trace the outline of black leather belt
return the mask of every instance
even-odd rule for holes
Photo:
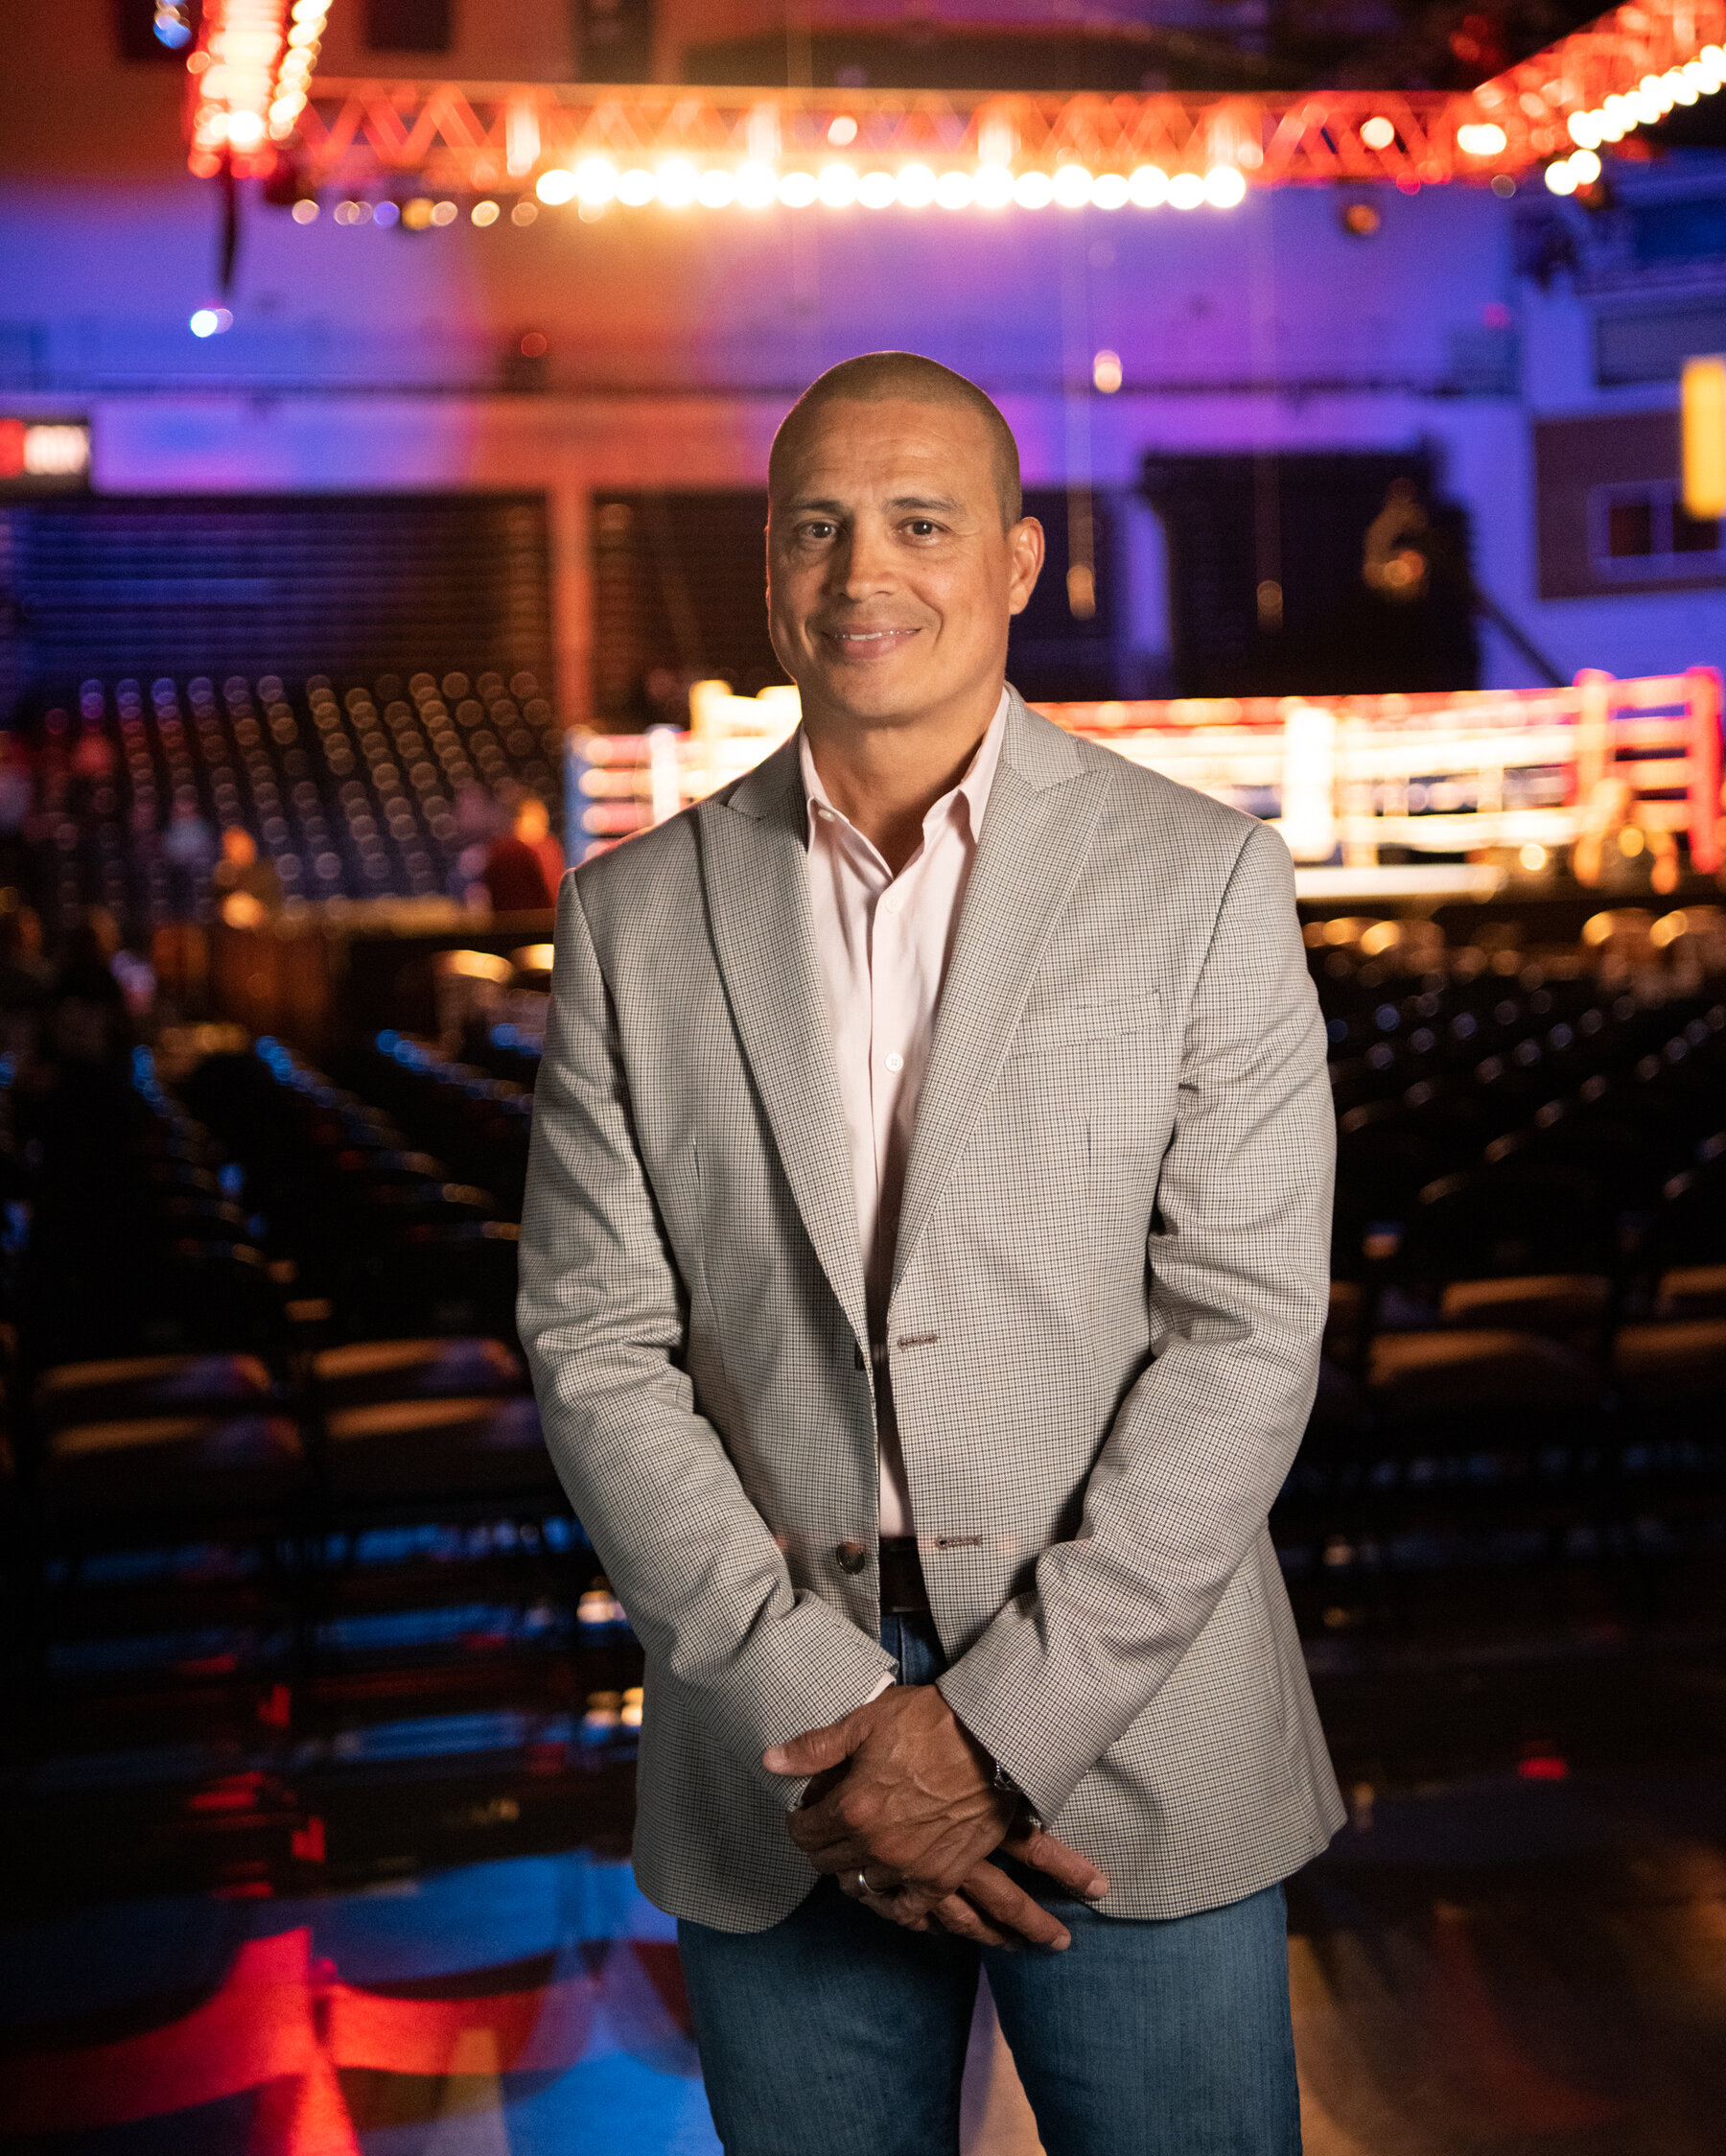
[[[915,1535],[880,1537],[879,1546],[880,1605],[883,1614],[930,1614],[930,1606]]]

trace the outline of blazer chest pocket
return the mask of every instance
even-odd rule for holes
[[[1052,1007],[1029,1007],[1019,1022],[1010,1054],[1016,1057],[1049,1053],[1078,1044],[1123,1036],[1158,1025],[1161,1018],[1160,995],[1156,990],[1148,988],[1128,994],[1065,998]]]

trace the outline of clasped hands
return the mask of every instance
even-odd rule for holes
[[[983,1944],[1012,1947],[1029,1943],[1062,1951],[1071,1941],[1066,1928],[989,1858],[997,1851],[1043,1873],[1070,1891],[1094,1901],[1107,1891],[1107,1882],[1090,1862],[1048,1833],[1012,1793],[995,1788],[991,1757],[965,1728],[936,1686],[895,1686],[840,1721],[766,1750],[762,1764],[772,1773],[811,1778],[801,1806],[788,1816],[789,1833],[818,1871],[836,1875],[842,1890],[881,1915],[919,1932],[937,1927]]]

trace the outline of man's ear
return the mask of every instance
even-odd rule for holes
[[[1011,570],[1009,610],[1014,616],[1022,612],[1038,579],[1045,558],[1045,535],[1039,521],[1034,517],[1022,517],[1007,534]]]

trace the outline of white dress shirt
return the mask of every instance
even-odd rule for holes
[[[799,735],[800,759],[808,814],[807,863],[816,949],[835,1050],[839,1091],[851,1157],[873,1346],[881,1341],[905,1172],[942,992],[1004,734],[1008,701],[1006,689],[964,777],[928,808],[919,846],[896,877],[875,845],[831,805],[804,734]],[[915,1532],[885,1363],[877,1358],[880,1534],[900,1536]]]

